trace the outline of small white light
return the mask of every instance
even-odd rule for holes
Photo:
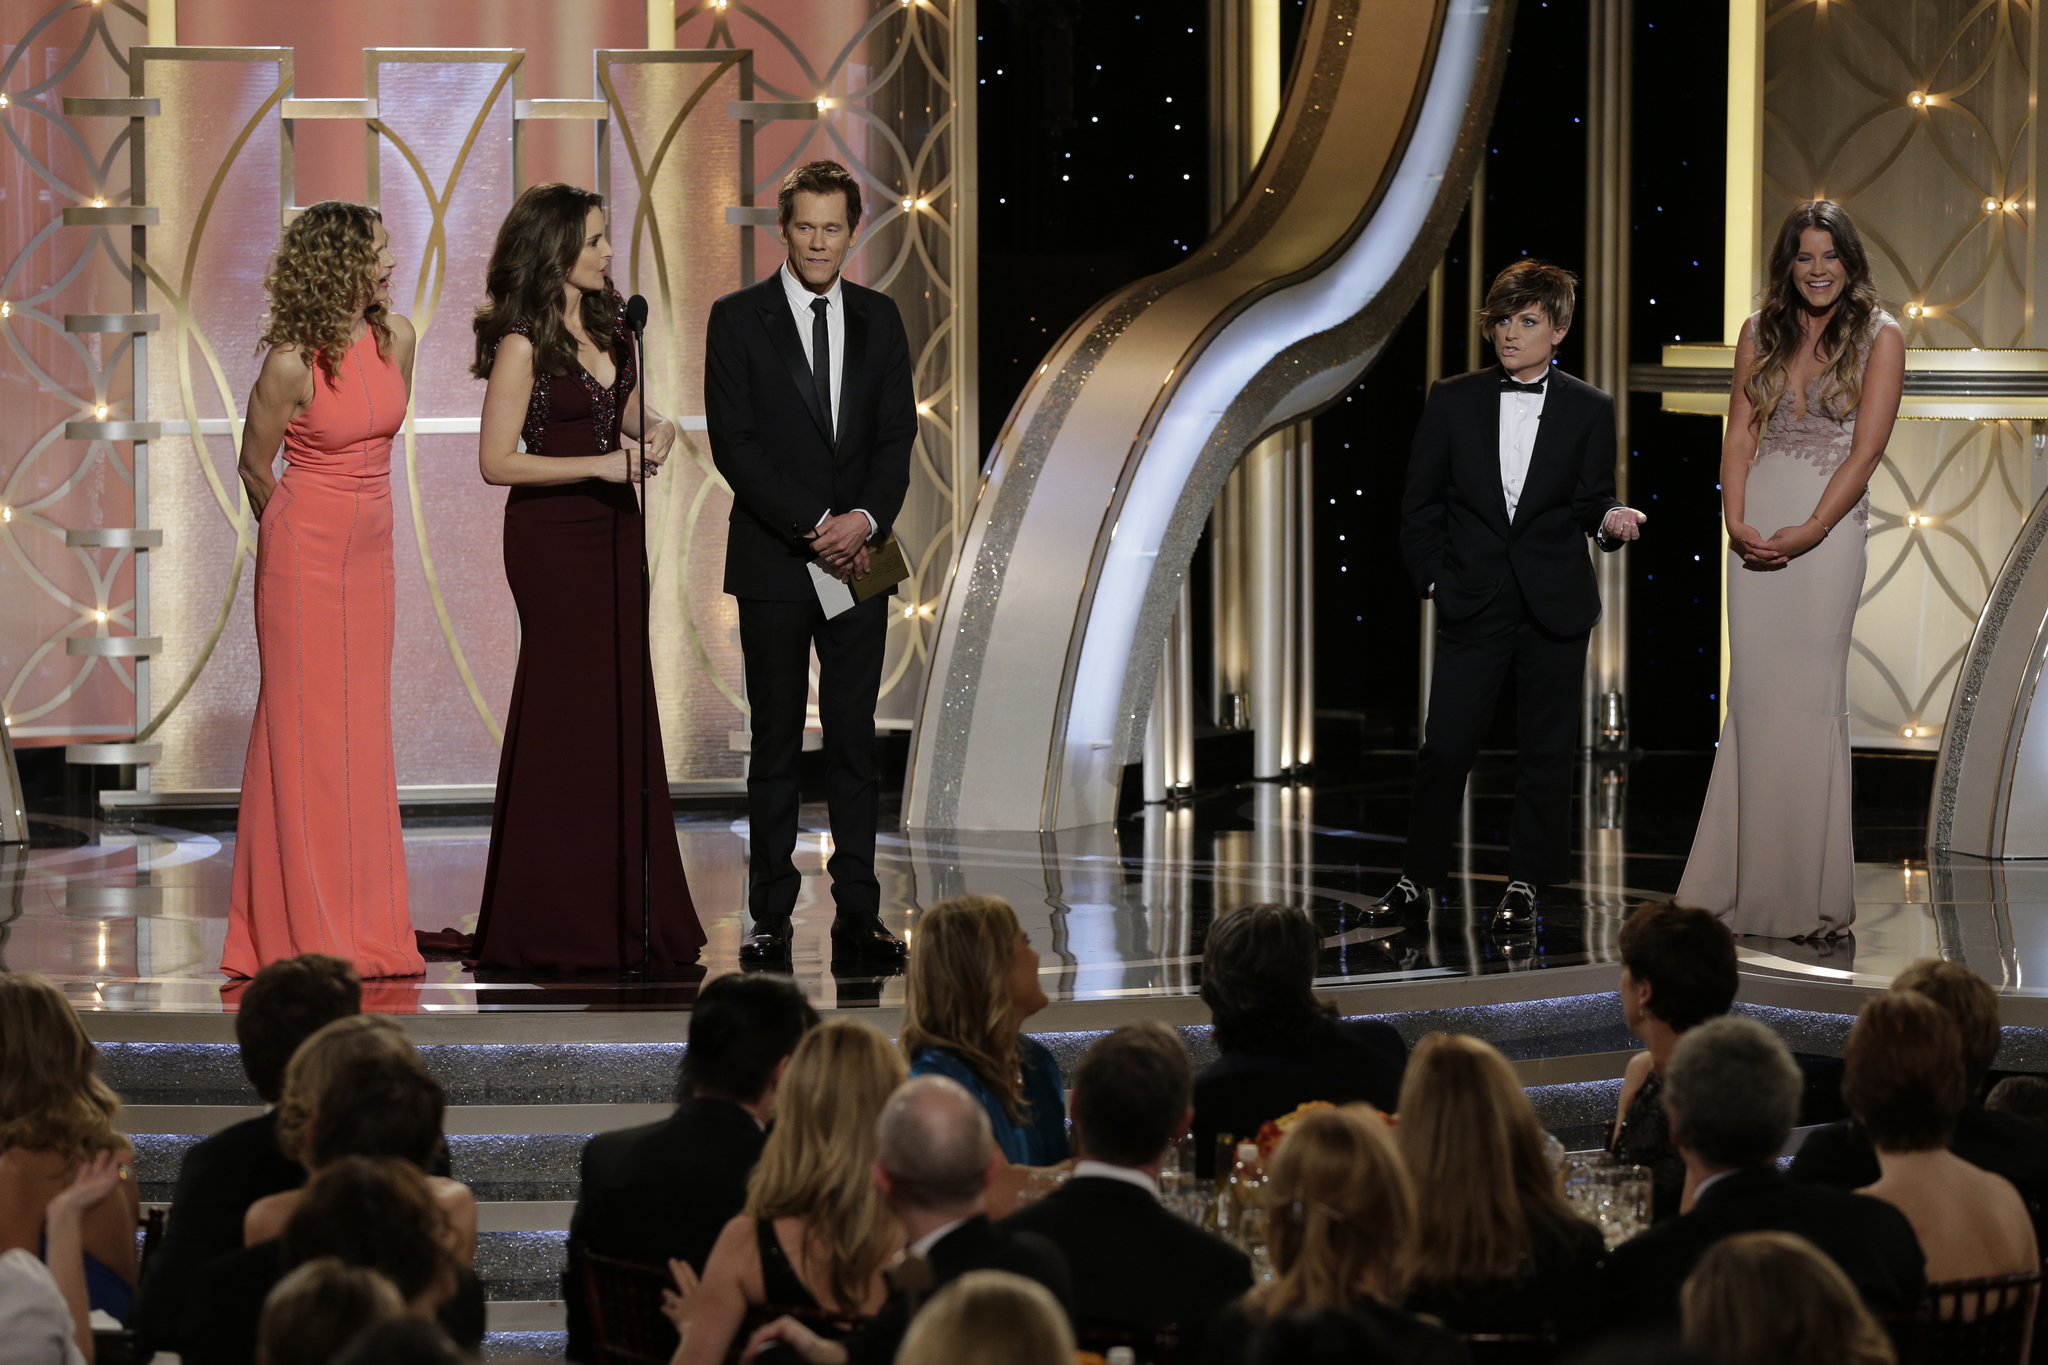
[[[1914,726],[1909,725],[1902,728],[1902,736],[1910,739],[1917,737],[1917,732]]]
[[[4,92],[0,92],[0,108],[5,108],[9,106],[11,102],[9,98]]]
[[[2006,212],[2017,212],[2019,208],[2019,204],[2017,200],[2008,200],[2004,205]]]
[[[95,407],[95,415],[96,419],[102,421],[106,420],[109,411],[107,405],[102,404]]]
[[[1908,96],[1908,103],[1915,108],[1922,108],[1928,103],[1928,97],[1923,92],[1915,91]]]
[[[11,522],[13,514],[13,510],[11,506],[0,506],[0,522]]]
[[[830,109],[830,100],[825,97],[819,97],[816,101],[816,107],[821,113]]]
[[[907,619],[914,617],[916,613],[914,607],[905,607],[902,613],[903,617]]]
[[[96,622],[103,623],[108,619],[108,614],[106,610],[102,609],[97,609],[94,614]]]
[[[97,208],[103,208],[107,205],[104,197],[95,197],[92,203],[92,207]]]
[[[0,301],[0,318],[6,318],[11,316],[11,302],[5,301]]]
[[[1987,198],[1984,202],[1984,207],[1986,212],[1997,212],[2000,207],[2000,201],[1995,198]]]
[[[901,201],[901,207],[906,211],[910,211],[913,207],[913,200],[906,198]]]

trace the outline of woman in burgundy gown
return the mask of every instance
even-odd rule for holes
[[[476,375],[488,380],[480,437],[480,467],[487,483],[510,486],[504,522],[504,562],[521,624],[521,650],[503,744],[487,870],[473,951],[479,967],[551,971],[657,969],[692,964],[706,938],[694,912],[675,836],[643,614],[643,526],[633,483],[638,454],[621,449],[621,435],[640,437],[640,405],[627,403],[636,381],[621,300],[606,275],[611,257],[601,197],[571,186],[550,183],[523,193],[500,229],[486,281],[491,302],[476,314]],[[652,962],[643,964],[642,774],[651,800]],[[673,426],[650,411],[645,469],[652,478],[673,442]]]

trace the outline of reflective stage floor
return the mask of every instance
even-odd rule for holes
[[[1309,787],[1254,782],[1215,790],[1180,808],[1146,808],[1116,825],[1054,835],[979,833],[948,837],[884,832],[879,861],[887,922],[908,934],[917,909],[963,889],[1007,896],[1041,953],[1044,984],[1056,1006],[1037,1027],[1091,1027],[1140,1013],[1186,1023],[1207,1018],[1196,998],[1203,933],[1214,914],[1261,899],[1303,905],[1325,930],[1321,982],[1353,1013],[1609,991],[1619,923],[1631,903],[1670,894],[1679,880],[1708,766],[1706,755],[1657,755],[1585,774],[1582,802],[1595,817],[1581,832],[1573,882],[1547,892],[1536,933],[1494,935],[1486,921],[1505,884],[1504,828],[1513,780],[1507,756],[1488,757],[1474,776],[1471,833],[1453,908],[1393,925],[1365,925],[1357,912],[1399,873],[1410,761],[1390,755]],[[234,995],[217,968],[226,924],[234,840],[230,815],[107,825],[78,812],[34,817],[34,844],[5,848],[3,963],[57,978],[82,1010],[218,1016]],[[1910,960],[1937,954],[1963,958],[2031,1015],[2033,998],[2048,1021],[2048,866],[1926,865],[1918,810],[1892,770],[1866,781],[1869,765],[1918,761],[1859,758],[1857,920],[1853,935],[1829,944],[1743,939],[1744,966],[1760,1002],[1796,988],[1803,1004],[1880,985]],[[373,983],[371,1007],[406,1014],[605,1013],[686,1008],[700,978],[733,969],[743,930],[748,842],[745,818],[729,812],[680,814],[676,832],[708,943],[699,969],[656,982],[587,977],[503,979],[435,961],[423,979]],[[485,814],[410,816],[405,841],[415,926],[472,928],[489,836]],[[898,1006],[902,980],[832,963],[824,809],[807,806],[797,860],[806,880],[796,915],[795,972],[820,1008]]]

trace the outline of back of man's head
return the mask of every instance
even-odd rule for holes
[[[891,1202],[900,1206],[932,1210],[963,1208],[981,1200],[994,1147],[988,1116],[978,1101],[958,1083],[941,1076],[913,1077],[893,1093],[877,1122],[877,1161],[889,1179]]]
[[[1082,1149],[1088,1157],[1118,1166],[1141,1166],[1157,1160],[1178,1135],[1192,1099],[1192,1073],[1186,1050],[1177,1034],[1158,1022],[1146,1022],[1123,1027],[1096,1041],[1083,1056],[1076,1074],[1071,1106]]]
[[[310,953],[272,963],[260,970],[241,995],[234,1024],[243,1067],[255,1090],[269,1104],[280,1097],[287,1063],[302,1041],[333,1020],[361,1013],[361,982],[355,967],[347,960],[327,954]]]
[[[1963,963],[1941,959],[1923,959],[1909,966],[1894,979],[1891,989],[1916,992],[1932,1000],[1954,1019],[1961,1038],[1967,1100],[1977,1099],[2002,1042],[1997,991]]]
[[[1683,1035],[1667,1064],[1664,1093],[1674,1140],[1708,1166],[1729,1168],[1753,1165],[1772,1159],[1783,1147],[1797,1121],[1803,1077],[1785,1044],[1766,1027],[1744,1016],[1728,1016],[1704,1022]]]
[[[733,973],[713,980],[700,989],[691,1012],[688,1043],[679,1081],[678,1098],[718,1098],[746,1104],[759,1100],[772,1082],[777,1065],[791,1054],[802,1037],[819,1019],[796,982],[783,975]]]

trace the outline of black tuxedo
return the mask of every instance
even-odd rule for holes
[[[1076,1309],[1072,1278],[1064,1258],[1053,1243],[1034,1232],[1018,1231],[991,1222],[985,1215],[977,1215],[933,1244],[928,1253],[932,1279],[928,1288],[914,1293],[893,1291],[873,1321],[845,1341],[851,1365],[890,1365],[917,1310],[939,1289],[973,1270],[1005,1270],[1045,1285],[1072,1318]]]
[[[1378,1019],[1341,1020],[1315,1041],[1297,1048],[1245,1047],[1227,1052],[1196,1075],[1193,1082],[1194,1133],[1199,1175],[1212,1176],[1218,1134],[1227,1133],[1241,1140],[1253,1138],[1264,1123],[1286,1115],[1305,1102],[1320,1100],[1340,1104],[1362,1100],[1390,1114],[1396,1109],[1407,1058],[1407,1046],[1396,1028]]]
[[[151,1257],[126,1326],[140,1335],[153,1351],[180,1352],[181,1322],[187,1299],[199,1270],[211,1260],[243,1248],[243,1218],[254,1201],[299,1186],[306,1180],[305,1170],[282,1153],[276,1138],[275,1111],[229,1126],[192,1147],[182,1159],[163,1239]]]
[[[841,280],[845,331],[836,430],[819,400],[779,267],[767,279],[717,300],[710,313],[706,351],[705,397],[708,435],[715,464],[735,493],[729,521],[724,590],[737,598],[753,734],[749,782],[751,838],[750,911],[758,927],[786,923],[802,883],[792,861],[797,829],[799,760],[813,644],[820,662],[819,700],[834,848],[830,868],[840,910],[871,913],[879,908],[879,885],[873,869],[877,801],[873,721],[886,641],[888,594],[881,594],[827,621],[806,566],[812,555],[804,539],[824,515],[864,510],[877,522],[876,544],[891,528],[906,495],[917,422],[907,339],[896,305],[885,295]]]
[[[655,1124],[596,1135],[582,1149],[578,1198],[568,1237],[601,1255],[663,1266],[669,1258],[685,1260],[700,1274],[721,1230],[744,1206],[748,1179],[765,1143],[765,1132],[741,1106],[723,1099],[692,1098],[680,1102],[671,1118]],[[579,1273],[573,1265],[564,1271],[563,1287],[570,1335],[568,1359],[593,1360],[587,1305]]]
[[[1196,1360],[1209,1322],[1220,1307],[1252,1287],[1251,1266],[1246,1254],[1163,1208],[1155,1197],[1129,1182],[1099,1176],[1073,1178],[1057,1190],[1002,1221],[1003,1229],[1041,1234],[1063,1254],[1075,1285],[1075,1319],[1079,1326],[1152,1331],[1172,1324],[1178,1327],[1179,1359]]]
[[[1953,1154],[2012,1183],[2032,1209],[2039,1207],[2048,1191],[2048,1147],[2038,1126],[1973,1104],[1962,1110],[1948,1148]],[[1807,1135],[1793,1161],[1790,1174],[1793,1181],[1842,1189],[1859,1189],[1875,1183],[1882,1176],[1877,1154],[1865,1129],[1851,1120],[1815,1129]]]
[[[1783,1231],[1803,1236],[1834,1261],[1858,1289],[1867,1307],[1879,1316],[1913,1311],[1926,1291],[1924,1256],[1909,1221],[1895,1206],[1867,1196],[1793,1182],[1769,1165],[1735,1171],[1698,1194],[1693,1211],[1658,1224],[1615,1250],[1607,1261],[1604,1290],[1606,1324],[1613,1328],[1678,1326],[1680,1288],[1706,1251],[1727,1236],[1754,1231]]]
[[[1401,553],[1419,595],[1435,597],[1438,634],[1425,739],[1420,752],[1405,868],[1418,883],[1440,884],[1446,872],[1467,776],[1507,676],[1517,676],[1518,789],[1511,834],[1511,876],[1537,884],[1561,879],[1569,852],[1569,797],[1588,635],[1602,608],[1585,543],[1616,505],[1614,402],[1608,395],[1552,367],[1526,474],[1511,521],[1503,492],[1499,427],[1502,371],[1492,367],[1441,381],[1432,389],[1414,440],[1402,508]]]

